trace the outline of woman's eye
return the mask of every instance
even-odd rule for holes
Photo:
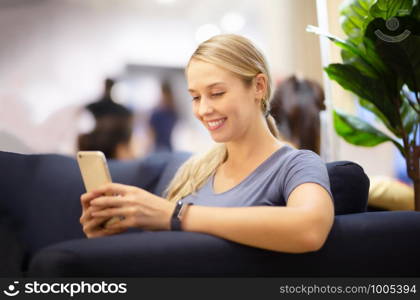
[[[199,99],[199,97],[197,96],[193,97],[192,96],[192,101],[200,100]]]
[[[219,93],[213,93],[212,95],[213,97],[217,97],[221,96],[226,92],[221,92]]]

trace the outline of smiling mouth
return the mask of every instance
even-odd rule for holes
[[[224,118],[216,121],[208,122],[207,123],[208,127],[210,131],[213,131],[218,129],[223,126],[225,122],[227,119],[228,118]]]

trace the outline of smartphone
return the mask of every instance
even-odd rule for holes
[[[108,168],[108,167],[104,153],[100,151],[79,151],[77,154],[77,160],[79,167],[86,191],[89,192],[96,189],[105,184],[113,182]],[[114,217],[102,223],[102,227],[105,227],[114,223],[121,220],[121,217]]]

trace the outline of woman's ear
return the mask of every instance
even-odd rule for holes
[[[264,74],[261,73],[255,76],[255,85],[256,99],[262,100],[265,97],[267,89],[267,76]]]

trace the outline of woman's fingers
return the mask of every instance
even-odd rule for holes
[[[88,210],[90,209],[84,209],[80,218],[79,221],[83,226],[85,222],[90,218],[91,218],[91,211]]]
[[[135,188],[135,187],[130,186],[122,184],[114,183],[109,183],[105,185],[104,185],[93,191],[92,192],[96,194],[116,195],[121,195],[123,196]]]
[[[85,193],[83,194],[82,194],[80,198],[82,206],[82,207],[84,210],[88,208],[89,206],[89,202],[96,197],[94,195],[93,193]]]
[[[106,229],[111,230],[125,231],[126,230],[130,227],[132,227],[132,225],[133,221],[129,218],[125,218],[125,219],[118,221],[106,226]]]
[[[92,213],[98,211],[99,211],[103,208],[92,206],[91,206],[84,210],[79,220],[82,225],[86,222],[92,218]]]
[[[92,208],[89,208],[83,211],[81,216],[79,220],[82,225],[83,225],[92,218],[91,213],[92,215]]]
[[[120,233],[127,230],[127,227],[111,228],[103,227],[107,220],[113,215],[108,212],[107,214],[92,216],[96,212],[100,212],[104,210],[104,206],[108,206],[110,203],[114,203],[116,196],[103,196],[102,190],[97,191],[86,193],[81,195],[81,201],[83,209],[82,215],[80,218],[80,223],[82,224],[84,232],[88,238],[100,237]],[[99,199],[99,203],[104,205],[91,205],[92,200],[97,200],[95,199]],[[112,207],[108,209],[112,209]]]
[[[83,224],[83,231],[85,232],[89,232],[100,229],[100,225],[101,225],[108,219],[103,217],[101,218],[93,218],[87,221]]]
[[[127,217],[128,215],[132,215],[134,212],[135,208],[131,207],[112,207],[114,208],[101,209],[94,211],[93,210],[91,214],[93,218],[100,217],[109,217],[120,216]]]
[[[115,234],[120,233],[126,230],[128,228],[112,228],[104,227],[104,225],[109,218],[105,217],[99,217],[97,218],[92,218],[86,221],[83,225],[83,230],[87,237],[89,238],[100,237]]]
[[[102,237],[106,236],[120,233],[125,231],[127,229],[114,229],[102,228],[102,227],[98,230],[86,233],[86,236],[89,238],[93,238]]]
[[[81,199],[83,207],[83,213],[80,219],[83,226],[83,230],[88,237],[93,237],[104,236],[121,232],[126,230],[130,227],[138,227],[150,230],[156,230],[167,229],[168,225],[168,214],[172,213],[173,207],[167,214],[168,206],[172,206],[166,200],[162,199],[158,201],[156,196],[146,191],[133,186],[124,185],[122,184],[110,183],[88,193],[82,195]],[[116,222],[111,225],[112,222],[108,224],[106,222],[114,217],[119,217],[121,215],[124,219]]]
[[[92,191],[93,192],[89,192],[82,194],[80,198],[83,209],[87,209],[89,206],[91,201],[94,199],[104,195],[104,194],[97,193]]]
[[[123,197],[119,195],[115,196],[104,196],[98,197],[91,201],[90,204],[91,206],[110,207],[116,207],[124,205],[127,200]]]
[[[111,235],[123,232],[129,228],[125,227],[111,228],[108,226],[103,226],[105,225],[108,218],[95,218],[88,222],[83,228],[84,231],[88,238],[101,237],[109,235]]]

